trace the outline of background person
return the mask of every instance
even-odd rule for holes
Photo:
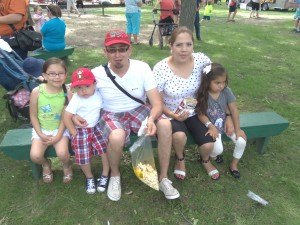
[[[129,37],[131,41],[131,36],[133,36],[133,43],[135,44],[139,44],[139,38],[138,38],[140,31],[141,11],[140,7],[142,6],[142,1],[140,0],[125,0],[125,5],[126,9],[125,12],[127,24],[126,23],[127,29],[127,33],[129,36]]]
[[[59,6],[50,4],[46,8],[49,19],[50,20],[45,22],[41,29],[41,33],[43,37],[43,48],[47,50],[48,51],[54,51],[63,50],[66,46],[65,38],[66,26],[65,22],[61,19],[62,14],[61,10]]]
[[[70,14],[72,10],[76,10],[75,11],[78,15],[79,18],[81,15],[81,14],[76,6],[75,1],[76,0],[67,0],[67,5],[68,17],[70,17]]]
[[[19,30],[23,28],[26,22],[27,18],[27,4],[25,1],[15,0],[4,0],[0,1],[0,37],[6,41],[13,35],[13,31],[12,28],[7,24],[13,24],[17,30]],[[23,60],[27,57],[28,52],[21,49],[17,47],[12,48]]]
[[[22,66],[23,70],[27,73],[36,78],[38,78],[39,81],[44,81],[44,77],[42,76],[43,70],[43,66],[45,62],[46,61],[42,59],[38,59],[33,57],[28,57],[23,61]]]
[[[203,20],[210,20],[211,18],[212,13],[213,9],[212,1],[211,0],[207,1],[207,2],[205,6],[203,16],[204,14],[202,21],[201,19],[201,23]]]
[[[181,0],[174,0],[175,8],[177,12],[178,13],[174,14],[174,23],[178,24],[179,25],[180,14],[181,10]]]
[[[300,33],[300,7],[298,9],[297,7],[295,14],[294,13],[295,27],[295,31],[296,33]],[[300,4],[298,5],[300,6]]]
[[[172,29],[172,24],[174,24],[174,15],[173,11],[176,7],[174,3],[174,0],[157,0],[156,4],[154,6],[153,12],[157,12],[156,8],[157,9],[160,8],[160,17],[159,24],[162,24],[158,26],[161,34],[163,34],[165,37],[165,43],[168,43],[168,37],[169,36],[165,35],[171,33]],[[161,35],[159,35],[160,42],[162,42]]]
[[[227,22],[235,22],[234,18],[235,18],[237,11],[237,0],[230,0],[228,5],[229,9],[227,20]]]
[[[200,15],[199,11],[201,6],[201,1],[199,0],[195,0],[196,2],[196,11],[194,23],[196,38],[199,42],[201,40],[200,27],[201,27],[200,22]]]
[[[161,12],[160,10],[160,19],[159,23],[174,23],[174,16],[173,11],[176,7],[174,1],[175,0],[157,0],[156,4],[154,6],[154,10],[160,8]]]
[[[296,33],[300,33],[300,0],[285,0],[284,7],[284,8],[288,9],[289,8],[296,8],[296,12],[295,12],[294,16],[295,24],[294,22],[295,27],[295,31]]]
[[[256,12],[256,18],[259,18],[259,12],[260,4],[260,0],[252,0],[252,9],[250,13],[250,16],[248,17],[253,18],[251,17],[255,18],[255,15],[254,15]]]
[[[83,0],[76,0],[76,6],[79,11],[79,8],[81,8],[84,14],[86,13],[85,10],[84,3],[83,5]]]
[[[34,25],[35,31],[40,32],[41,28],[44,24],[46,21],[46,19],[43,14],[43,8],[42,10],[41,6],[37,5],[35,6],[34,7],[34,13],[32,17],[32,19],[34,23]]]

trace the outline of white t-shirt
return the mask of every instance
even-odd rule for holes
[[[162,92],[163,100],[166,107],[171,111],[175,113],[178,109],[184,100],[192,98],[196,98],[196,92],[200,86],[201,80],[201,75],[203,68],[208,64],[212,62],[207,56],[202,53],[193,53],[194,61],[194,67],[191,75],[186,79],[175,75],[168,65],[166,58],[159,62],[155,65],[153,70],[155,79],[157,83],[159,92]],[[189,116],[193,116],[196,113],[192,112]]]
[[[98,89],[96,89],[93,95],[88,98],[84,98],[80,97],[76,92],[73,96],[65,110],[70,113],[72,114],[76,114],[80,116],[86,120],[89,128],[94,127],[99,121],[100,116],[100,112],[102,105],[102,98],[100,93]]]
[[[146,100],[146,91],[156,88],[156,83],[151,69],[148,64],[144,62],[130,59],[130,65],[128,70],[126,74],[122,77],[120,77],[111,70],[112,75],[116,77],[115,80],[120,86],[133,96],[145,102]],[[119,90],[107,75],[102,65],[91,70],[95,76],[97,83],[97,87],[99,88],[103,101],[103,109],[110,112],[126,112],[134,109],[140,106],[141,104],[132,99]]]

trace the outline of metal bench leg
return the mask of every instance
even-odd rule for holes
[[[30,162],[31,167],[32,171],[32,174],[35,179],[39,179],[41,178],[42,170],[42,166],[34,163],[31,161]]]
[[[265,150],[270,138],[268,137],[264,137],[266,138],[257,138],[255,142],[256,142],[256,144],[257,150],[259,154],[263,154],[265,151]]]

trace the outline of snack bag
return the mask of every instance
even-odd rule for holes
[[[158,191],[159,189],[158,175],[157,172],[155,165],[154,157],[152,149],[151,137],[146,135],[142,135],[129,149],[131,154],[132,162],[133,169],[136,176],[144,183],[150,187]]]
[[[179,114],[179,115],[186,111],[188,111],[190,115],[193,114],[197,103],[197,100],[195,98],[189,97],[190,98],[183,99],[179,106],[178,107],[175,112],[175,114]]]
[[[193,114],[195,110],[195,108],[197,104],[197,100],[195,98],[189,97],[191,98],[187,98],[185,99],[186,105],[186,107],[185,107],[187,111],[191,114]]]

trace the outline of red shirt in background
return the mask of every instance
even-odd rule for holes
[[[167,11],[161,11],[160,16],[160,18],[161,20],[166,18],[170,16],[171,17],[173,18],[174,16],[173,12],[171,11],[176,8],[175,7],[174,0],[162,0],[160,3],[160,9],[165,10],[169,10]]]

